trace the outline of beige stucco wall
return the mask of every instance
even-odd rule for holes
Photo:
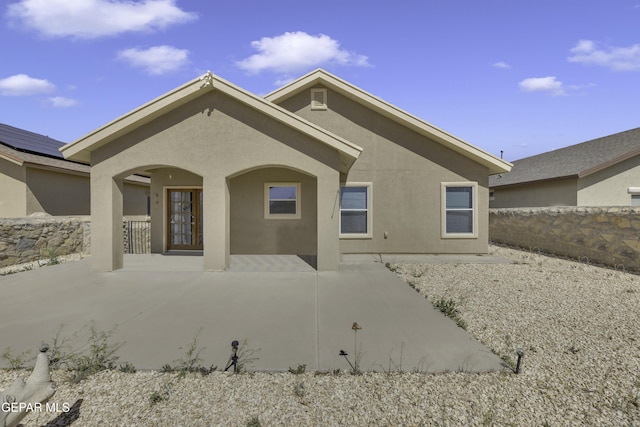
[[[68,215],[90,215],[89,196],[89,175],[81,175],[31,167],[27,167],[27,215],[36,212],[45,212],[53,216]]]
[[[373,182],[373,236],[367,239],[340,239],[340,249],[342,253],[485,253],[488,249],[488,170],[484,167],[434,141],[404,127],[331,90],[327,94],[328,110],[310,110],[310,94],[307,90],[284,101],[282,106],[362,147],[364,150],[343,180],[350,182]],[[478,182],[477,208],[479,233],[477,238],[441,238],[442,209],[441,200],[441,182]]]
[[[628,187],[640,187],[640,156],[638,156],[619,163],[604,170],[587,176],[578,180],[577,206],[630,206],[631,202],[631,196],[628,192]]]
[[[126,218],[132,220],[145,220],[149,214],[147,211],[147,198],[150,197],[150,189],[148,184],[133,184],[135,183],[125,181],[124,186],[124,190],[123,213]]]
[[[9,218],[22,217],[26,216],[26,178],[25,167],[15,164],[0,157],[0,218]]]
[[[251,170],[266,167],[283,167],[303,171],[316,178],[318,213],[317,225],[318,269],[337,269],[339,263],[338,230],[338,217],[335,213],[335,196],[339,188],[339,156],[337,151],[247,106],[216,91],[211,91],[92,152],[91,161],[92,186],[91,190],[93,250],[93,269],[98,271],[121,268],[123,255],[113,248],[122,248],[118,230],[122,207],[122,177],[136,171],[151,170],[168,167],[190,171],[202,178],[205,217],[204,224],[204,270],[222,270],[229,266],[230,242],[230,180]],[[153,187],[152,206],[156,191]],[[152,234],[158,230],[152,226]]]
[[[37,212],[45,212],[53,216],[74,215],[90,215],[90,177],[86,174],[79,174],[32,167],[27,167],[27,215]],[[131,219],[146,218],[147,212],[146,198],[149,192],[148,186],[143,184],[134,184],[126,182],[124,186],[124,215]]]
[[[316,255],[317,249],[317,203],[316,180],[312,177],[289,169],[275,168],[266,168],[252,171],[233,178],[229,184],[230,192],[231,214],[231,254],[283,254]],[[264,214],[265,198],[264,182],[297,182],[301,183],[300,198],[301,217],[297,219],[266,219]]]
[[[577,202],[577,184],[575,178],[560,180],[546,182],[504,187],[497,187],[492,189],[494,200],[490,200],[490,208],[534,207],[569,206],[576,206]]]

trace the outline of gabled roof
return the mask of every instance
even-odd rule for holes
[[[173,110],[210,91],[217,90],[250,107],[337,150],[341,157],[341,167],[348,169],[361,153],[362,148],[302,118],[215,75],[211,71],[145,104],[107,124],[74,142],[61,148],[62,153],[65,158],[85,162],[90,162],[90,152],[168,112]]]
[[[59,150],[66,143],[36,133],[17,128],[4,124],[0,124],[0,158],[4,159],[19,166],[26,165],[43,169],[63,171],[67,171],[67,173],[79,173],[88,175],[90,171],[90,167],[86,164],[78,163],[73,161],[65,160]],[[125,179],[129,182],[136,182],[146,184],[150,183],[147,177],[131,175]]]
[[[582,178],[607,168],[635,156],[640,155],[640,127],[626,131],[588,141],[567,147],[514,161],[511,172],[497,176],[490,177],[490,187],[496,187],[540,181],[568,178]]]
[[[265,98],[270,101],[277,104],[298,93],[319,84],[323,85],[361,104],[398,123],[443,145],[448,148],[465,156],[487,167],[490,174],[494,174],[508,172],[511,168],[511,164],[463,140],[456,137],[409,113],[349,83],[322,69],[318,69],[268,94]]]
[[[89,173],[89,167],[86,165],[64,160],[59,150],[65,143],[43,135],[17,128],[4,124],[0,124],[0,157],[18,165],[22,165],[25,163],[49,168],[60,169],[77,172]]]
[[[43,135],[17,128],[4,124],[0,124],[0,143],[17,151],[53,157],[62,159],[63,157],[59,150],[65,143]]]

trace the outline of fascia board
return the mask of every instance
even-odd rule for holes
[[[490,185],[490,189],[499,188],[505,188],[530,185],[542,183],[542,184],[550,182],[559,181],[570,179],[579,179],[579,176],[576,174],[572,174],[570,175],[558,176],[556,177],[540,179],[531,180],[514,182],[505,184],[498,184]]]
[[[289,111],[234,85],[208,72],[203,76],[193,80],[180,87],[145,104],[76,141],[60,148],[64,157],[72,160],[89,162],[91,151],[130,131],[183,104],[194,98],[201,96],[204,90],[218,90],[270,116],[279,121],[304,133],[334,148],[352,159],[351,163],[361,154],[362,148],[297,116]]]
[[[61,147],[60,151],[66,159],[90,163],[90,152],[106,144],[119,136],[145,124],[157,117],[177,107],[202,94],[201,90],[212,90],[211,86],[204,86],[201,79],[197,78],[149,102],[114,120],[73,142]]]
[[[451,149],[467,157],[471,158],[488,167],[490,174],[506,173],[512,169],[512,164],[496,157],[489,153],[448,133],[425,121],[385,101],[366,91],[322,70],[318,69],[283,87],[267,95],[266,99],[275,103],[281,102],[297,93],[301,90],[318,83],[322,83],[345,96],[376,111],[386,117],[404,125],[420,134],[436,140]]]
[[[5,153],[0,153],[0,158],[1,158],[11,163],[15,164],[19,166],[21,166],[25,163],[20,159],[18,158]]]
[[[583,178],[592,174],[596,173],[613,166],[624,161],[640,155],[640,150],[635,150],[613,159],[607,162],[602,163],[596,166],[579,172],[578,175],[579,178]]]
[[[262,98],[256,96],[228,82],[220,81],[221,85],[216,85],[216,88],[227,95],[236,99],[244,103],[257,110],[261,111],[288,126],[296,129],[310,136],[355,159],[358,158],[363,149],[339,136],[328,131],[296,115],[285,109]]]

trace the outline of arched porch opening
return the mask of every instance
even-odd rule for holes
[[[249,169],[233,175],[228,180],[230,200],[230,255],[297,255],[315,267],[317,254],[318,230],[317,177],[286,166],[276,165]]]
[[[113,175],[92,173],[91,184],[92,271],[110,271],[122,268],[124,264],[124,241],[123,224],[124,214],[123,210],[125,194],[123,183],[125,177],[135,174],[150,177],[149,197],[148,201],[150,222],[150,243],[151,253],[165,253],[171,249],[187,249],[186,241],[194,245],[187,248],[202,250],[202,209],[201,196],[203,185],[203,177],[176,166],[154,164],[156,165],[142,165]]]

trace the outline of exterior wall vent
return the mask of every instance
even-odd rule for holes
[[[327,110],[327,89],[321,88],[311,89],[311,110]]]

